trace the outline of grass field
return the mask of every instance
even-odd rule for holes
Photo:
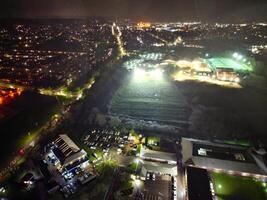
[[[128,73],[126,81],[119,88],[114,95],[111,102],[110,113],[122,116],[144,120],[148,120],[174,124],[182,124],[186,123],[191,111],[188,107],[188,105],[184,97],[172,81],[168,79],[162,70],[157,67],[154,61],[160,59],[162,54],[155,54],[141,54],[139,58],[130,60],[124,63],[123,67],[128,69]]]
[[[266,184],[261,182],[261,181],[251,178],[247,177],[243,177],[233,176],[225,174],[219,173],[213,173],[212,176],[214,187],[215,192],[218,198],[218,200],[262,200],[267,199],[267,189]]]
[[[227,68],[235,70],[233,71],[242,72],[250,72],[252,71],[252,67],[248,64],[246,62],[240,61],[235,60],[230,58],[216,57],[214,58],[207,59],[205,60],[213,69],[220,68]]]
[[[165,77],[155,77],[152,75],[146,75],[142,78],[138,77],[134,77],[133,72],[130,72],[128,81],[121,86],[115,94],[111,102],[111,107],[110,112],[117,115],[128,116],[133,118],[157,121],[176,123],[183,122],[187,121],[190,113],[188,106],[184,97],[175,86],[172,82]]]

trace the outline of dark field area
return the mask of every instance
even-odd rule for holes
[[[198,168],[191,167],[187,167],[187,179],[189,191],[188,190],[188,195],[190,199],[194,200],[199,199],[212,200],[212,196],[210,191],[210,187],[208,175],[207,170]]]
[[[192,105],[193,111],[190,120],[192,123],[190,131],[197,133],[199,137],[208,137],[223,138],[250,139],[252,142],[258,139],[267,143],[266,136],[267,123],[266,125],[267,117],[267,89],[250,87],[245,86],[240,89],[233,89],[212,85],[189,82],[186,83],[181,83],[177,84],[189,103]]]
[[[78,51],[82,51],[82,47],[81,46],[77,41],[69,41],[67,35],[65,35],[61,33],[61,34],[58,35],[58,37],[54,38],[51,40],[46,41],[45,43],[37,47],[40,48],[42,50],[59,51],[68,51],[73,52]]]
[[[17,114],[13,116],[7,120],[0,122],[0,132],[1,136],[0,145],[0,150],[1,154],[0,158],[3,162],[8,159],[10,155],[14,155],[18,154],[18,150],[24,146],[20,146],[26,138],[27,135],[34,134],[34,131],[38,130],[55,111],[56,111],[58,103],[55,98],[41,95],[31,92],[26,92],[20,96],[9,105],[12,109],[17,111]]]

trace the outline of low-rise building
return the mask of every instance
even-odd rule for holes
[[[206,141],[199,140],[186,138],[182,138],[181,142],[182,150],[182,162],[187,166],[193,166],[210,170],[215,171],[220,171],[225,172],[231,174],[236,174],[244,176],[252,176],[258,178],[267,178],[265,171],[258,166],[253,157],[252,153],[248,147],[224,144],[214,143]]]
[[[144,160],[149,160],[159,162],[167,163],[172,165],[176,165],[177,163],[177,157],[175,153],[171,153],[167,152],[157,151],[146,149],[143,148],[141,152],[141,158],[146,159]]]
[[[76,171],[86,167],[88,165],[88,161],[87,154],[85,150],[81,149],[65,134],[61,134],[53,141],[47,150],[46,158],[45,158],[48,162],[53,164],[59,172],[65,175],[76,172]]]

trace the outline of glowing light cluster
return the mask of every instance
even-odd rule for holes
[[[242,58],[245,63],[246,59],[243,59],[243,55],[240,54],[236,52],[234,54],[233,52],[233,57],[238,60],[242,60]]]
[[[16,89],[1,89],[0,87],[0,105],[1,105],[5,104],[9,102],[14,98],[20,95],[21,95],[22,90],[18,88]]]
[[[150,71],[147,71],[141,68],[135,68],[134,71],[134,78],[139,80],[143,80],[144,78],[149,77],[154,79],[158,79],[162,78],[163,72],[162,70],[158,68]]]
[[[147,28],[151,27],[151,23],[147,22],[139,22],[138,24],[137,22],[137,27],[142,28]]]

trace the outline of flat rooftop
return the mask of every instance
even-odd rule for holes
[[[266,176],[266,172],[261,168],[257,164],[248,148],[249,147],[234,146],[236,145],[221,144],[213,143],[208,141],[192,139],[188,138],[182,138],[182,143],[181,141],[182,148],[183,162],[187,165],[191,165],[212,170],[220,170],[232,172],[245,173],[249,173],[253,175],[262,175]]]
[[[187,167],[187,179],[188,199],[191,200],[212,200],[212,195],[210,185],[210,183],[207,170],[193,167]]]
[[[157,160],[172,161],[176,162],[177,160],[176,154],[175,153],[171,153],[167,152],[157,151],[146,149],[142,149],[141,157],[150,159],[149,158]]]
[[[177,174],[177,166],[175,165],[171,165],[163,163],[155,162],[145,161],[144,159],[142,166],[141,173],[140,175],[144,177],[145,177],[147,172],[155,172],[165,174],[169,174],[173,176],[176,176]]]
[[[193,146],[193,156],[200,156],[218,159],[225,160],[235,161],[240,162],[254,163],[254,161],[252,157],[248,154],[246,150],[242,149],[233,148],[229,147],[225,147],[210,145],[194,143]]]

